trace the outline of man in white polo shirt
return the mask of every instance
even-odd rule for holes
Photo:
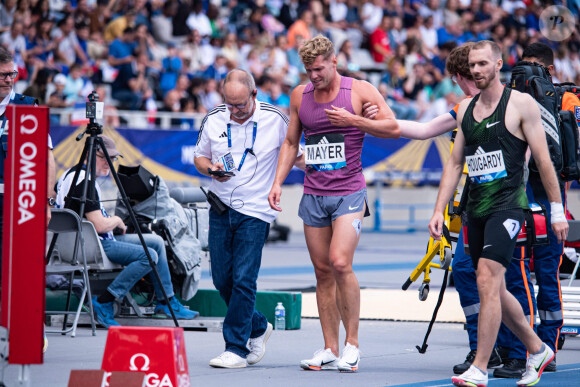
[[[207,114],[202,123],[195,152],[195,165],[199,172],[213,178],[209,188],[210,216],[210,227],[209,242],[213,283],[228,306],[223,328],[225,352],[210,361],[210,366],[220,368],[242,368],[256,363],[262,359],[265,351],[265,344],[273,329],[263,314],[255,310],[256,283],[261,262],[262,250],[268,234],[270,223],[274,221],[277,214],[268,204],[268,194],[274,179],[280,148],[286,136],[289,119],[273,105],[257,101],[255,81],[248,72],[237,69],[228,73],[224,81],[225,104],[219,105]],[[304,168],[304,161],[300,151],[295,164]]]

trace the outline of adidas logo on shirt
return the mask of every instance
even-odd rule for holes
[[[317,143],[320,144],[329,144],[329,142],[326,137],[324,137]]]
[[[227,138],[227,134],[225,131],[218,137],[221,138]]]
[[[482,146],[479,146],[475,153],[476,154],[483,154],[486,152],[480,147]]]

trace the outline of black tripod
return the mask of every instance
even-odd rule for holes
[[[71,198],[69,193],[65,201],[76,200],[80,202],[79,216],[83,219],[88,194],[89,184],[94,193],[96,177],[96,157],[98,149],[103,152],[111,173],[125,205],[133,225],[152,269],[152,273],[160,284],[162,283],[158,272],[156,263],[152,259],[130,203],[106,148],[102,138],[98,136],[103,133],[102,126],[95,122],[96,114],[96,104],[99,98],[97,93],[94,90],[88,97],[89,101],[87,104],[87,117],[89,120],[86,130],[77,136],[76,140],[80,141],[86,133],[88,135],[78,164],[79,168],[75,171],[71,187],[76,187],[82,166],[86,160],[85,182],[82,193],[81,198]],[[160,286],[164,299],[167,304],[176,327],[180,327],[178,323],[164,288]]]

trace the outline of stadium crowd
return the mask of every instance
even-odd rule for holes
[[[258,99],[272,103],[287,112],[292,88],[307,80],[297,52],[304,40],[319,34],[329,37],[336,46],[339,72],[361,79],[368,79],[376,86],[399,118],[426,121],[449,110],[462,96],[461,90],[445,72],[445,58],[454,47],[468,41],[493,40],[502,47],[505,73],[516,63],[526,45],[541,40],[556,50],[554,81],[580,83],[580,39],[577,30],[563,42],[548,41],[540,32],[540,14],[548,4],[566,5],[577,19],[579,1],[573,0],[317,0],[228,0],[2,0],[0,7],[0,42],[15,54],[19,81],[26,81],[25,93],[52,107],[66,107],[85,100],[90,91],[101,84],[110,84],[111,96],[119,109],[156,111],[205,113],[222,102],[220,82],[230,69],[241,68],[251,71],[258,83]]]

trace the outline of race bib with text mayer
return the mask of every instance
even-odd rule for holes
[[[318,171],[326,171],[340,169],[346,167],[346,158],[345,151],[344,134],[338,133],[329,133],[325,134],[311,136],[306,139],[305,152],[305,156],[306,164]]]

